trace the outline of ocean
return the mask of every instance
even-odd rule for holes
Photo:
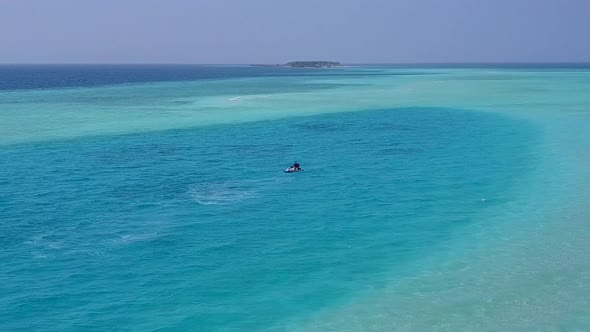
[[[445,66],[359,66],[325,69],[306,69],[229,66],[90,65],[82,66],[0,66],[0,331],[582,331],[590,329],[590,189],[590,65],[575,65]],[[283,170],[297,160],[305,171],[287,175]]]

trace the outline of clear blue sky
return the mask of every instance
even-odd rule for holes
[[[291,60],[318,59],[338,60],[349,63],[388,62],[531,62],[590,61],[590,0],[290,0],[0,0],[0,63],[276,63]]]

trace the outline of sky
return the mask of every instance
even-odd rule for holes
[[[468,62],[590,62],[590,0],[278,0],[0,0],[0,63],[186,63],[219,64],[280,63],[295,60],[332,60],[347,63],[445,63]]]

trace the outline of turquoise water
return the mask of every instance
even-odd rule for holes
[[[590,157],[588,130],[590,71],[574,70],[353,68],[284,75],[234,75],[226,67],[223,79],[200,78],[181,82],[150,82],[95,87],[11,90],[0,93],[0,267],[0,329],[41,331],[116,330],[152,331],[365,330],[583,330],[590,326],[588,311],[590,271],[588,250],[584,245],[589,238],[585,163]],[[281,171],[296,159],[306,171],[288,175]]]

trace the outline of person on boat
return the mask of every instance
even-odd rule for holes
[[[294,170],[300,170],[301,168],[300,169],[300,164],[297,162],[295,162],[292,167]]]

